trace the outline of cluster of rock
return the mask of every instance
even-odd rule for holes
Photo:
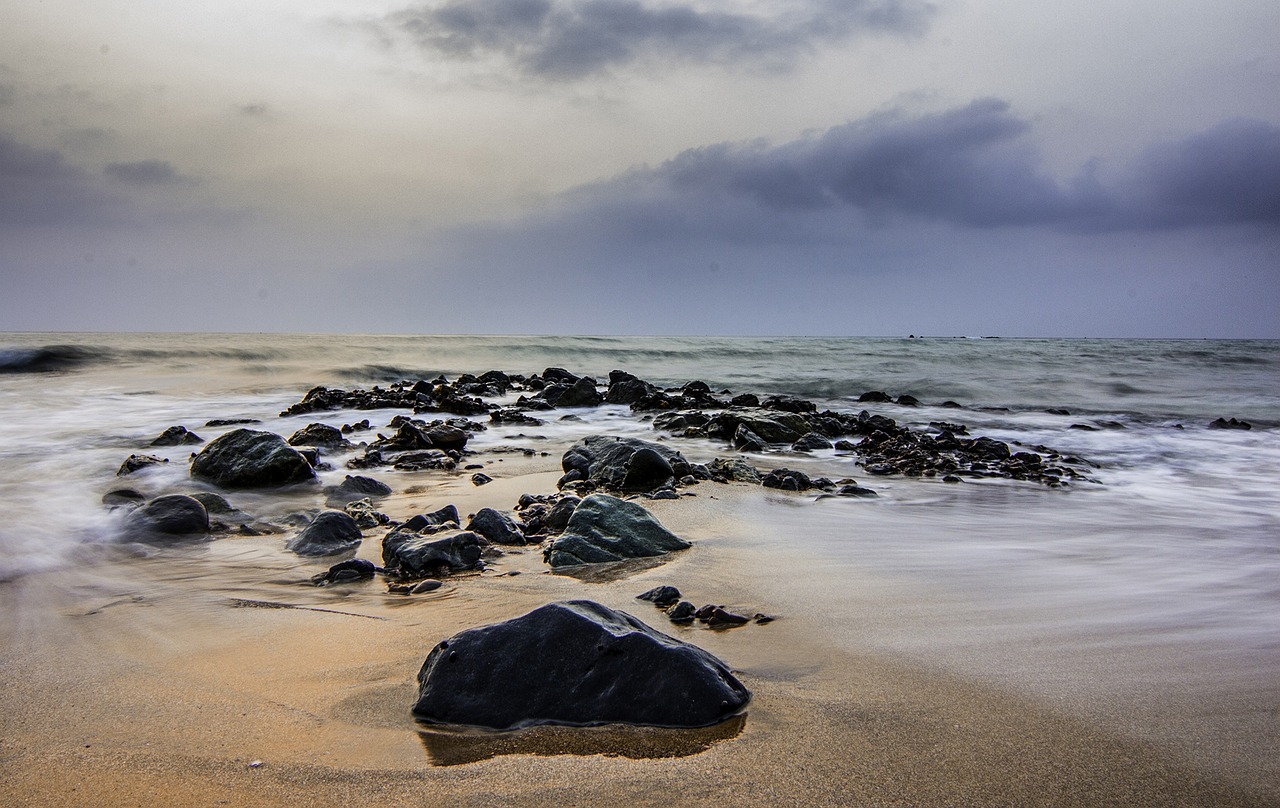
[[[683,599],[683,595],[675,586],[663,585],[651,589],[637,596],[637,599],[651,602],[666,615],[671,622],[680,625],[688,625],[696,620],[714,629],[723,629],[741,626],[753,621],[758,624],[766,624],[777,618],[758,612],[752,617],[728,611],[724,605],[707,604],[698,609],[691,601]]]

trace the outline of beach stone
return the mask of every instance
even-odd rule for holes
[[[640,492],[649,491],[669,485],[677,478],[687,475],[690,470],[689,464],[679,452],[663,445],[639,439],[602,435],[596,435],[585,438],[566,451],[562,458],[562,467],[565,473],[560,482],[560,486],[578,480],[587,480],[596,487],[608,490]]]
[[[156,498],[129,513],[124,524],[132,540],[143,541],[175,537],[204,536],[210,532],[209,517],[204,505],[194,498],[186,495],[167,495]]]
[[[482,567],[481,557],[489,543],[480,535],[471,531],[461,531],[439,538],[430,538],[401,528],[388,533],[383,540],[382,555],[385,568],[404,577],[435,577],[453,571],[472,570]]]
[[[643,506],[603,494],[594,494],[582,500],[575,509],[563,533],[546,546],[543,559],[553,568],[617,561],[632,558],[660,556],[674,550],[685,549],[691,545],[662,526]]]
[[[211,492],[196,492],[188,495],[202,503],[209,514],[230,514],[238,512],[225,498],[218,494]]]
[[[669,608],[666,612],[668,619],[677,624],[688,624],[694,621],[696,612],[696,608],[692,602],[686,600],[682,600]]]
[[[324,492],[330,504],[342,504],[366,498],[382,497],[392,494],[391,486],[371,477],[356,475],[347,475],[340,485],[326,487]]]
[[[311,578],[311,583],[322,586],[372,579],[379,568],[370,561],[363,559],[350,559],[331,566],[327,571]]]
[[[598,391],[594,380],[589,377],[577,378],[573,383],[551,385],[544,390],[544,399],[554,407],[573,407],[596,406],[603,402],[604,398]]]
[[[146,455],[132,454],[123,463],[117,472],[117,476],[125,476],[141,469],[170,462],[166,459],[150,455]]]
[[[354,518],[345,512],[333,511],[325,511],[316,516],[295,538],[287,543],[286,549],[303,556],[322,556],[335,555],[355,550],[360,544],[363,538],[359,527]]]
[[[609,385],[604,399],[605,403],[613,404],[630,405],[641,399],[658,392],[658,388],[624,371],[616,370],[609,373]]]
[[[1214,429],[1225,429],[1248,430],[1252,430],[1252,424],[1246,421],[1240,420],[1234,417],[1227,419],[1220,417],[1209,424],[1209,428]]]
[[[272,487],[315,480],[315,472],[303,455],[293,448],[280,436],[271,432],[237,429],[210,442],[191,462],[191,475],[224,488],[249,488]]]
[[[419,532],[433,528],[441,527],[450,523],[460,526],[461,520],[455,505],[449,504],[438,510],[430,513],[416,515],[407,520],[402,527],[410,531]]]
[[[287,441],[291,446],[308,446],[326,448],[346,448],[352,445],[344,436],[339,428],[320,423],[312,423],[296,431]]]
[[[545,724],[584,726],[618,723],[666,727],[698,727],[716,724],[740,711],[749,703],[751,692],[734,677],[727,665],[706,651],[656,631],[634,617],[587,600],[550,603],[522,616],[497,624],[466,630],[434,646],[418,674],[419,692],[412,711],[419,721],[506,730]]]
[[[665,608],[673,605],[679,601],[682,596],[678,588],[668,585],[663,585],[651,589],[637,596],[637,599],[648,601],[654,603],[657,607]]]
[[[472,517],[466,526],[466,530],[475,531],[493,544],[510,545],[523,545],[527,543],[527,539],[517,523],[512,517],[492,508],[483,508]]]
[[[809,422],[801,414],[784,411],[771,411],[767,417],[756,410],[729,409],[717,414],[706,426],[706,433],[708,437],[737,441],[741,427],[745,427],[762,443],[782,443],[791,444],[813,429]]]
[[[798,451],[809,451],[833,448],[833,444],[824,437],[815,432],[809,432],[796,441],[792,445],[792,449]]]
[[[714,479],[718,477],[730,481],[760,483],[761,477],[759,471],[740,458],[721,458],[717,457],[708,464],[708,470]]]
[[[369,498],[347,502],[343,507],[343,511],[353,518],[361,529],[370,529],[387,524],[392,520],[386,515],[376,510]]]
[[[102,496],[101,501],[103,504],[111,508],[122,507],[135,507],[146,502],[146,497],[136,490],[129,488],[122,488],[109,491]]]
[[[794,491],[805,491],[814,487],[814,481],[807,475],[802,472],[785,468],[779,468],[771,471],[762,478],[761,483],[763,487]]]
[[[891,403],[893,398],[883,391],[867,391],[860,395],[857,401],[860,403]]]
[[[202,438],[190,431],[185,426],[177,425],[168,428],[148,445],[155,446],[168,446],[191,445],[199,444],[205,442]]]
[[[493,481],[493,477],[478,471],[471,476],[471,482],[476,486],[481,486]]]
[[[839,496],[846,497],[871,498],[879,497],[877,492],[872,489],[854,484],[847,484],[836,488],[834,493]]]

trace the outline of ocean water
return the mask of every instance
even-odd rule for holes
[[[779,451],[749,457],[753,464],[858,479],[881,493],[875,501],[852,501],[764,491],[705,542],[742,590],[836,648],[886,654],[1082,710],[1123,699],[1134,717],[1130,731],[1200,742],[1277,744],[1275,705],[1280,683],[1280,341],[524,337],[199,334],[8,334],[0,336],[0,584],[92,565],[98,550],[120,539],[119,516],[100,504],[125,456],[139,451],[160,454],[173,462],[127,483],[151,495],[184,487],[189,446],[150,450],[146,444],[171,424],[184,424],[208,440],[232,427],[206,428],[209,418],[256,418],[285,437],[308,422],[386,424],[397,411],[344,411],[283,418],[277,414],[315,385],[352,387],[494,369],[527,374],[555,365],[602,380],[619,368],[663,386],[701,379],[718,391],[795,394],[836,410],[869,410],[918,427],[936,420],[964,423],[972,434],[1058,449],[1090,460],[1095,481],[1060,490],[1002,479],[947,485],[932,479],[868,478],[853,458],[828,451],[804,455]],[[472,439],[476,450],[532,440],[553,459],[579,437],[600,432],[657,437],[648,423],[625,408],[606,406],[540,427],[494,427]],[[735,453],[708,441],[670,439],[695,463]],[[916,396],[922,407],[856,403],[869,389]],[[1271,702],[1272,709],[1199,710],[1196,704]],[[1249,421],[1251,430],[1209,429],[1219,416]],[[289,500],[272,513],[320,503]]]

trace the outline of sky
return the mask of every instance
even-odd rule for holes
[[[1280,4],[1270,0],[1150,0],[1041,4],[1017,0],[230,0],[201,4],[153,0],[0,0],[0,331],[251,331],[560,334],[1280,337]]]

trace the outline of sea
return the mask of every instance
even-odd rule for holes
[[[1280,733],[1280,341],[1095,339],[604,337],[264,334],[0,333],[0,587],[120,560],[104,550],[122,542],[120,512],[103,507],[102,494],[123,484],[115,473],[130,453],[152,453],[171,460],[140,482],[149,496],[189,485],[185,463],[192,447],[149,448],[151,438],[180,423],[208,440],[233,427],[206,427],[210,419],[252,418],[285,437],[313,420],[337,425],[367,418],[382,428],[397,411],[342,411],[281,418],[279,413],[317,385],[347,389],[492,370],[529,374],[557,366],[604,381],[617,368],[664,387],[702,379],[715,391],[794,394],[833,410],[873,412],[919,428],[943,420],[1014,445],[1047,446],[1087,460],[1090,480],[1059,488],[999,478],[947,484],[937,479],[868,476],[854,455],[827,450],[800,454],[781,447],[746,458],[760,469],[783,467],[857,481],[879,492],[874,501],[761,490],[710,542],[742,589],[835,649],[889,656],[950,675],[976,678],[1075,713],[1130,716],[1126,732],[1168,739],[1266,757]],[[496,425],[472,438],[475,450],[532,441],[553,460],[580,437],[601,432],[659,439],[649,420],[623,406],[603,406],[537,427]],[[695,463],[737,454],[730,446],[663,435]],[[868,390],[916,397],[920,406],[858,403]],[[1220,417],[1246,422],[1250,429],[1210,428]],[[347,472],[339,465],[321,477],[336,482]]]

